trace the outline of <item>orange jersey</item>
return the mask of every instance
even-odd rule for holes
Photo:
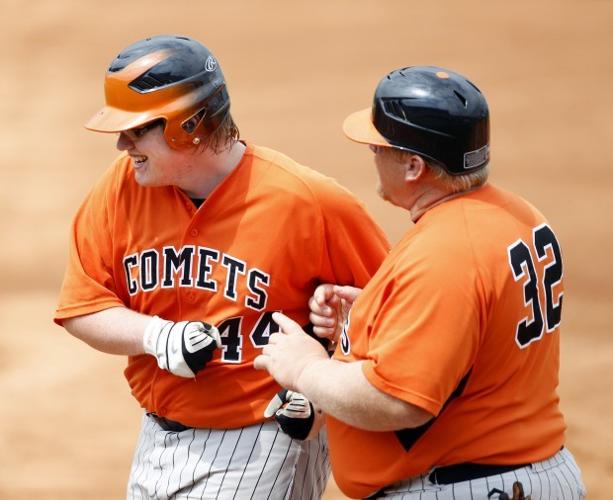
[[[392,432],[370,432],[351,427],[335,419],[328,418],[331,460],[335,479],[347,495],[362,498],[392,483],[428,472],[433,467],[468,462],[503,465],[528,463],[552,456],[562,447],[565,425],[558,407],[559,328],[562,299],[562,266],[559,245],[543,216],[523,199],[487,184],[482,188],[430,208],[395,247],[354,304],[334,358],[343,361],[365,360],[362,368],[368,380],[380,391],[429,411],[436,418],[421,428]]]
[[[199,208],[177,187],[141,187],[135,182],[130,158],[123,153],[100,180],[82,205],[74,220],[69,261],[55,318],[56,322],[118,306],[170,320],[201,320],[217,325],[224,345],[195,379],[180,378],[158,368],[155,357],[148,355],[130,356],[125,374],[134,396],[146,410],[190,426],[208,428],[236,428],[262,421],[265,407],[279,387],[266,372],[253,370],[253,361],[277,326],[271,319],[273,311],[283,311],[302,324],[308,324],[308,300],[319,282],[337,282],[364,286],[387,254],[388,246],[384,235],[361,205],[348,191],[324,176],[272,150],[249,145],[239,166],[214,190]]]

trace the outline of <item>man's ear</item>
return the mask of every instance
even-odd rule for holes
[[[405,165],[405,181],[414,181],[419,179],[425,175],[427,168],[426,163],[422,157],[418,155],[410,155],[407,159]]]

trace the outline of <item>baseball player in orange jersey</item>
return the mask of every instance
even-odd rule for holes
[[[486,100],[476,86],[457,73],[435,67],[419,66],[393,71],[382,79],[375,92],[373,107],[348,116],[343,128],[348,137],[372,147],[379,178],[378,194],[390,202],[409,211],[415,224],[400,240],[363,291],[355,287],[320,285],[310,302],[315,333],[322,336],[338,335],[337,328],[343,326],[333,360],[328,358],[317,342],[303,334],[298,324],[280,313],[273,316],[283,330],[273,335],[254,365],[268,370],[283,386],[301,393],[328,414],[328,431],[333,474],[342,491],[352,497],[420,499],[513,498],[578,499],[586,495],[579,469],[564,443],[565,422],[558,406],[559,332],[563,299],[563,264],[559,242],[550,224],[537,209],[519,197],[487,183],[489,155],[489,114]],[[343,325],[335,318],[351,305]]]
[[[324,430],[309,441],[296,440],[279,431],[274,421],[263,418],[263,411],[280,388],[267,373],[255,371],[252,362],[278,326],[271,319],[273,311],[282,311],[304,326],[309,322],[308,300],[319,283],[340,282],[363,287],[389,250],[384,236],[354,197],[329,178],[299,165],[281,153],[240,140],[231,114],[225,81],[215,57],[200,43],[181,36],[155,36],[130,45],[112,61],[105,78],[106,106],[87,123],[87,129],[118,133],[117,146],[121,153],[84,200],[73,222],[69,262],[54,320],[75,336],[104,352],[129,356],[125,374],[133,394],[145,412],[127,488],[127,498],[319,499],[330,475]],[[277,417],[287,424],[294,416],[281,410]],[[308,407],[299,416],[312,419]]]

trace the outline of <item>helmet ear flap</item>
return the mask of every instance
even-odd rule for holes
[[[190,135],[202,124],[207,113],[206,108],[203,108],[192,115],[181,123],[181,128]]]
[[[201,128],[201,124],[202,124],[207,113],[206,108],[203,108],[182,122],[180,126],[187,134],[194,134],[194,137],[192,139],[192,144],[197,145],[201,143],[202,139],[198,135],[193,133],[198,129]]]

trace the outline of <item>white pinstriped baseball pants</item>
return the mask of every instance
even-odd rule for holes
[[[127,500],[144,499],[200,499],[241,500],[245,499],[296,500],[315,500],[320,498],[326,486],[330,472],[325,428],[317,438],[306,442],[293,440],[279,430],[273,421],[237,429],[190,429],[180,432],[165,431],[150,417],[145,414],[127,486]]]
[[[394,484],[387,488],[376,498],[412,500],[462,500],[466,499],[495,500],[499,499],[499,494],[494,492],[491,497],[487,495],[495,489],[505,492],[512,498],[512,484],[517,481],[521,482],[526,496],[531,495],[531,500],[578,500],[586,497],[586,490],[581,477],[581,473],[570,451],[564,448],[552,457],[546,460],[534,463],[530,466],[525,467],[501,474],[445,485],[437,485],[430,482],[427,474]]]

